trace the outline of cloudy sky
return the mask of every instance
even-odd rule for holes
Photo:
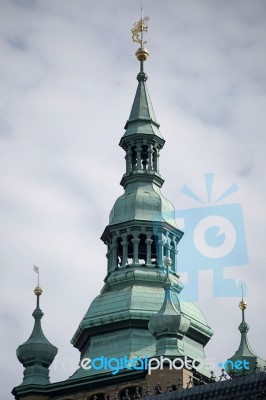
[[[32,312],[35,306],[36,275],[31,267],[33,263],[40,267],[41,285],[44,291],[40,304],[44,312],[43,329],[48,339],[59,348],[58,361],[51,368],[51,381],[64,380],[74,372],[79,352],[71,346],[70,340],[89,305],[101,289],[106,271],[105,245],[99,239],[108,221],[109,212],[115,200],[122,192],[119,182],[125,169],[124,153],[118,144],[131,108],[137,82],[135,78],[139,67],[134,55],[137,46],[131,42],[130,28],[139,18],[139,1],[119,0],[0,0],[0,230],[1,234],[0,327],[0,398],[12,399],[10,391],[22,381],[23,368],[16,358],[15,349],[29,337],[33,325]],[[237,182],[239,190],[220,204],[242,204],[249,262],[244,265],[223,268],[224,277],[241,279],[246,283],[248,307],[246,315],[250,328],[250,342],[254,351],[265,359],[264,332],[265,275],[266,117],[266,5],[265,0],[165,0],[144,0],[144,13],[150,17],[147,47],[151,55],[145,66],[149,76],[148,85],[156,114],[166,143],[160,158],[160,170],[166,181],[163,188],[164,195],[172,201],[177,210],[197,207],[196,202],[180,192],[185,184],[206,201],[204,173],[214,172],[213,196],[217,199],[232,183]],[[206,348],[206,355],[219,361],[231,356],[239,346],[239,297],[218,297],[213,295],[213,269],[199,271],[199,297],[198,302],[215,334]],[[184,282],[189,278],[183,273]]]

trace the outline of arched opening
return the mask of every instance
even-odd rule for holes
[[[137,165],[137,157],[136,146],[132,146],[131,149],[131,169],[134,170],[136,169]]]
[[[151,246],[151,261],[152,265],[157,266],[158,266],[158,236],[156,235],[152,235],[151,238],[153,240]]]
[[[147,238],[145,234],[140,234],[139,237],[140,240],[139,245],[138,252],[139,264],[146,264],[147,260],[147,247],[146,242],[145,242]]]
[[[122,266],[123,250],[123,248],[121,242],[123,241],[121,237],[117,238],[117,266],[118,268]]]
[[[148,160],[149,156],[148,151],[148,146],[146,145],[142,145],[141,148],[142,149],[141,153],[141,157],[142,169],[145,170],[147,169],[147,165],[149,161]]]
[[[132,235],[128,235],[127,237],[128,247],[128,254],[127,265],[131,265],[133,262],[133,243],[130,241],[134,238],[133,237]]]

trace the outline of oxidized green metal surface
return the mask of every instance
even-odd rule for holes
[[[17,356],[19,360],[25,368],[24,373],[24,377],[22,385],[35,384],[50,384],[49,375],[49,366],[53,361],[57,353],[57,348],[50,343],[46,338],[42,330],[41,323],[41,319],[43,315],[42,311],[39,307],[39,298],[37,298],[37,306],[32,315],[33,315],[35,322],[33,330],[31,335],[27,341],[23,344],[18,347],[17,352]]]
[[[151,101],[146,84],[147,76],[145,73],[139,73],[137,77],[139,82],[131,111],[130,116],[125,126],[126,131],[123,137],[135,134],[155,135],[163,139],[163,138],[159,130],[159,125],[156,119],[155,115]]]
[[[180,282],[175,267],[170,271],[171,289],[171,302],[164,307],[164,296],[165,271],[163,263],[164,256],[171,257],[176,263],[177,245],[183,234],[177,227],[175,220],[175,211],[173,205],[162,195],[160,189],[164,181],[159,172],[159,153],[164,144],[154,112],[146,84],[147,76],[144,72],[140,72],[137,78],[139,82],[129,119],[125,127],[126,131],[119,144],[126,152],[126,172],[123,176],[121,183],[126,192],[117,199],[111,212],[109,225],[105,229],[102,238],[107,247],[108,263],[106,280],[101,294],[94,299],[79,326],[72,340],[73,345],[81,351],[81,358],[97,358],[103,356],[107,358],[119,358],[125,356],[130,359],[137,357],[153,357],[157,352],[160,329],[172,330],[177,334],[176,349],[172,344],[171,355],[185,354],[192,359],[199,358],[204,359],[204,347],[213,334],[202,312],[195,304],[181,300],[180,293],[183,286]],[[36,334],[34,333],[34,344],[29,341],[22,345],[18,355],[22,361],[27,358],[27,354],[31,354],[47,363],[51,362],[57,350],[42,336],[36,324]],[[105,371],[79,368],[65,383],[68,386],[75,385],[87,378],[105,376]],[[153,327],[154,337],[148,327],[149,320],[160,311],[159,318]],[[35,376],[31,383],[46,383]],[[39,333],[41,349],[37,347],[37,330]],[[167,344],[162,351],[167,353],[170,348]],[[48,373],[45,382],[49,382]],[[64,384],[52,384],[52,387]]]
[[[153,264],[143,265],[137,264],[127,265],[113,265],[115,258],[111,256],[111,264],[102,293],[91,304],[72,340],[73,345],[82,351],[82,357],[93,359],[102,356],[109,358],[114,357],[119,358],[125,356],[131,359],[135,357],[154,356],[156,352],[156,339],[148,329],[148,322],[162,309],[165,294],[164,290],[165,272],[161,263],[157,261]],[[139,82],[129,119],[125,127],[126,131],[120,142],[127,155],[127,171],[122,180],[126,192],[117,199],[110,214],[109,224],[106,228],[102,238],[105,243],[109,243],[109,249],[118,246],[116,238],[123,234],[123,244],[127,247],[127,235],[137,233],[137,237],[142,233],[153,235],[156,227],[158,237],[161,242],[172,235],[177,241],[181,239],[183,233],[178,230],[175,220],[175,210],[172,204],[162,195],[160,189],[164,180],[160,176],[157,161],[151,165],[151,153],[157,157],[157,152],[163,147],[164,141],[159,131],[159,125],[156,119],[146,85],[147,75],[142,71],[137,77]],[[172,283],[171,301],[157,321],[160,326],[171,326],[179,337],[179,348],[173,349],[172,354],[183,354],[193,359],[199,357],[204,360],[204,347],[213,333],[207,323],[203,314],[195,304],[180,300],[178,296],[183,287],[175,273],[170,273],[170,279]],[[93,368],[88,370],[80,369],[70,378],[73,379],[97,373]],[[153,327],[156,331],[156,322]],[[172,310],[178,310],[177,314]],[[173,325],[177,324],[175,330]],[[145,136],[150,135],[151,139]]]
[[[245,361],[249,363],[247,372],[253,373],[256,368],[260,368],[262,369],[266,366],[266,362],[260,358],[255,354],[251,348],[249,343],[247,334],[249,330],[249,326],[244,319],[244,311],[243,314],[243,319],[241,323],[238,328],[241,334],[241,339],[240,344],[238,349],[233,356],[228,359],[234,363],[237,361]],[[233,364],[229,363],[225,366],[228,373],[232,372],[232,365]],[[242,369],[238,370],[233,368],[234,373],[242,372]]]
[[[156,221],[165,221],[177,229],[175,218],[175,210],[171,202],[166,199],[161,193],[160,189],[156,184],[144,182],[142,183],[134,183],[127,185],[125,193],[117,199],[110,213],[110,217],[109,224],[115,224],[123,222],[128,222],[132,220],[139,220],[155,222]]]
[[[156,341],[148,329],[148,322],[161,308],[164,301],[164,293],[163,284],[165,280],[165,272],[152,269],[131,267],[112,274],[107,281],[102,293],[93,301],[71,342],[78,347],[79,340],[83,334],[90,338],[90,342],[83,356],[92,358],[102,356],[120,358],[126,356],[131,359],[135,357],[154,356],[156,351]],[[178,293],[172,290],[172,300],[174,305],[190,322],[190,327],[184,339],[184,353],[192,358],[199,357],[204,360],[204,353],[203,348],[212,335],[212,331],[209,327],[203,314],[195,304],[178,300]],[[92,369],[85,371],[80,369],[73,375],[73,379],[81,376],[95,374]],[[135,320],[144,322],[144,327],[131,326]],[[173,285],[178,286],[178,277],[170,276]],[[119,321],[125,321],[126,326],[122,329],[118,326]],[[104,325],[106,328],[106,332],[102,334]],[[194,339],[198,334],[198,340]]]

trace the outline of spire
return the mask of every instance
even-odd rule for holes
[[[138,134],[147,135],[152,135],[156,136],[161,139],[160,141],[163,146],[164,140],[160,132],[159,127],[160,126],[156,119],[154,111],[146,83],[148,76],[143,70],[137,74],[138,85],[136,93],[130,115],[128,121],[126,122],[125,129],[126,130],[120,144],[123,148],[122,144],[125,138],[129,136]]]
[[[193,359],[201,355],[204,360],[204,347],[213,334],[203,314],[196,305],[185,302],[179,303],[178,296],[183,287],[179,279],[177,264],[178,244],[183,234],[178,228],[175,221],[175,208],[161,193],[161,187],[164,181],[159,172],[159,156],[164,144],[146,86],[147,76],[144,70],[144,63],[148,56],[148,52],[144,47],[143,33],[147,31],[147,17],[143,18],[132,28],[133,40],[142,46],[135,52],[140,64],[140,71],[137,76],[138,85],[130,115],[125,127],[126,131],[120,141],[120,145],[125,152],[126,169],[121,182],[125,192],[117,198],[110,214],[109,222],[101,237],[107,248],[107,273],[101,293],[94,299],[72,339],[73,345],[81,351],[81,360],[87,357],[91,359],[99,356],[120,358],[126,356],[130,359],[137,357],[153,357],[155,353],[179,355],[186,353],[189,358]],[[94,375],[93,369],[85,370],[80,367],[70,379]],[[171,260],[164,289],[165,273],[164,257]]]
[[[138,43],[142,46],[136,51],[136,56],[140,64],[140,71],[137,76],[138,86],[129,118],[125,126],[126,130],[119,143],[125,152],[126,170],[120,183],[125,190],[124,194],[117,199],[110,213],[109,224],[106,228],[101,238],[107,246],[108,274],[121,268],[136,267],[164,268],[163,263],[163,256],[171,257],[173,261],[171,270],[176,274],[176,267],[177,245],[183,234],[177,227],[175,219],[175,210],[171,202],[164,197],[160,190],[164,182],[159,170],[159,161],[160,151],[163,147],[165,142],[160,132],[146,84],[147,76],[144,70],[144,64],[149,54],[144,46],[143,33],[148,31],[147,25],[148,17],[141,17],[141,20],[134,24],[132,31],[133,41]]]
[[[247,307],[247,302],[243,300],[243,296],[241,302],[239,303],[239,307],[242,313],[242,320],[239,326],[239,330],[241,335],[241,339],[240,344],[238,349],[232,357],[227,360],[226,365],[226,370],[229,375],[242,374],[245,370],[245,373],[253,373],[257,368],[259,369],[265,367],[265,361],[260,358],[254,353],[249,344],[248,338],[247,334],[249,330],[249,327],[245,320],[245,311]]]
[[[147,42],[143,40],[143,33],[148,31],[147,22],[150,18],[141,16],[141,20],[134,24],[132,31],[132,35],[133,41],[139,43],[141,46],[135,54],[140,64],[140,71],[137,76],[138,85],[130,115],[125,126],[125,132],[119,144],[126,152],[126,171],[120,184],[125,188],[127,184],[141,180],[151,181],[161,188],[164,181],[159,172],[159,154],[165,142],[160,132],[158,124],[154,111],[146,83],[148,77],[144,70],[144,63],[147,59],[149,55],[148,50],[142,46]]]
[[[25,369],[24,372],[24,377],[22,385],[35,384],[41,384],[45,385],[50,383],[49,374],[49,366],[53,361],[57,353],[58,349],[47,340],[42,330],[41,324],[41,320],[44,314],[43,313],[39,306],[39,298],[42,293],[42,289],[38,285],[34,291],[34,292],[37,297],[37,305],[32,315],[35,321],[32,333],[28,340],[17,348],[17,358],[23,365]]]
[[[180,312],[180,306],[178,301],[179,311],[175,306],[172,300],[171,282],[169,278],[169,267],[171,264],[171,259],[165,256],[164,263],[167,269],[167,274],[164,286],[165,293],[164,302],[161,308],[157,314],[150,319],[148,326],[149,330],[156,339],[156,352],[155,356],[159,356],[163,355],[170,356],[184,356],[184,346],[182,340],[183,336],[187,333],[190,325],[190,320]]]
[[[140,63],[140,71],[137,76],[137,79],[139,83],[137,89],[130,115],[130,116],[125,126],[126,131],[123,136],[125,137],[138,134],[151,135],[155,135],[162,139],[162,145],[165,143],[159,129],[159,124],[156,119],[146,83],[148,76],[144,71],[144,63],[147,59],[149,55],[148,50],[142,46],[147,42],[143,40],[143,32],[147,32],[148,28],[147,25],[148,17],[143,18],[141,14],[141,20],[134,24],[132,31],[132,35],[133,41],[139,43],[141,46],[135,54]],[[123,137],[121,141],[123,143]],[[124,146],[120,143],[122,147]]]

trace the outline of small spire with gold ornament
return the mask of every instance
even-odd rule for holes
[[[247,307],[247,302],[243,300],[243,297],[239,304],[239,308],[241,309],[242,313],[242,321],[244,324],[245,320],[245,311]]]
[[[147,49],[143,46],[148,42],[143,40],[143,32],[147,32],[148,28],[147,23],[149,21],[149,17],[145,16],[144,18],[143,15],[143,9],[141,5],[141,18],[138,22],[134,23],[134,25],[132,29],[131,28],[133,42],[139,43],[141,47],[137,50],[135,54],[137,58],[141,63],[141,70],[143,70],[143,61],[145,61],[149,55]]]
[[[247,303],[248,302],[244,301],[243,286],[243,282],[242,282],[238,280],[236,280],[237,285],[241,287],[241,292],[242,298],[239,304],[239,308],[241,309],[242,313],[242,322],[245,322],[245,317],[244,313],[247,307]]]

